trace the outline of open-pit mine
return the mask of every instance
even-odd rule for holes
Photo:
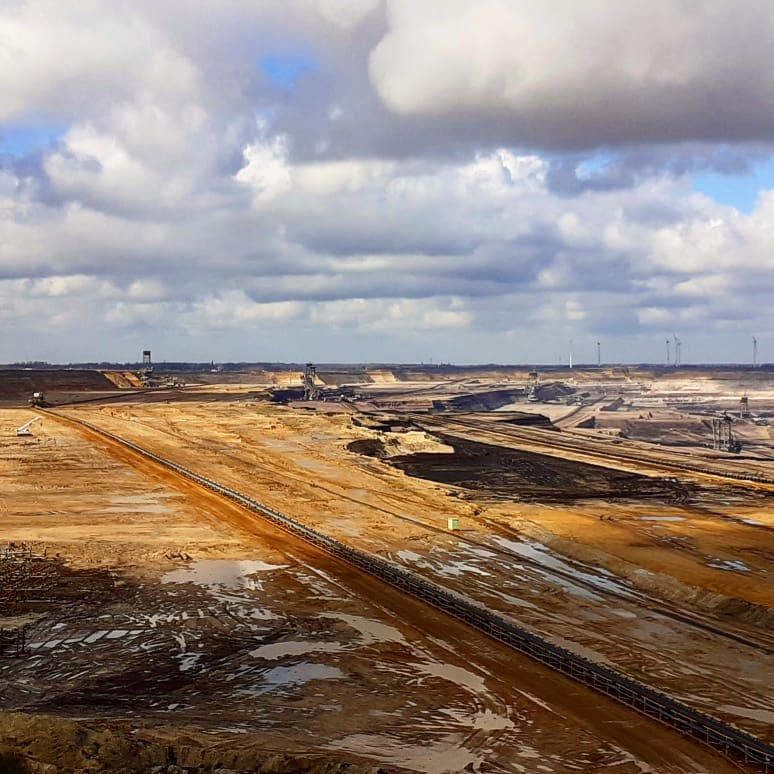
[[[163,365],[147,371],[0,370],[0,771],[313,772],[675,772],[774,772],[774,371],[758,368],[646,368],[300,367],[165,372]]]

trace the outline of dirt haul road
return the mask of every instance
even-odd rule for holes
[[[206,733],[209,739],[238,737],[240,746],[259,743],[268,750],[311,753],[387,764],[395,770],[444,772],[485,765],[499,771],[679,771],[732,771],[723,760],[672,733],[521,658],[467,628],[271,530],[233,506],[124,451],[47,419],[32,440],[8,437],[27,412],[1,412],[3,439],[0,469],[5,493],[0,538],[71,556],[76,568],[100,566],[112,569],[117,588],[108,595],[91,596],[31,615],[28,657],[0,660],[0,699],[5,710],[102,720],[107,726],[170,734],[184,726],[187,734]],[[189,447],[186,455],[203,462],[202,448]]]

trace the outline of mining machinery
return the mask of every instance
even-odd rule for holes
[[[153,366],[151,356],[151,350],[143,350],[143,356],[142,367],[139,373],[139,377],[143,385],[147,386],[150,384],[153,374]]]
[[[742,447],[741,442],[734,438],[732,427],[732,419],[727,413],[721,417],[716,417],[712,418],[711,422],[713,437],[713,449],[738,454]]]
[[[31,406],[36,407],[48,407],[49,403],[46,401],[45,394],[40,391],[35,391],[32,395],[28,402]]]
[[[317,375],[315,366],[311,363],[307,363],[305,366],[302,378],[304,393],[304,400],[310,401],[319,399],[320,390],[315,383],[315,380]]]
[[[35,417],[21,426],[16,430],[16,435],[25,437],[32,436],[32,433],[30,429],[33,424],[41,420],[41,417]]]

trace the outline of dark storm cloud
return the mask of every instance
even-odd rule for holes
[[[645,4],[600,0],[588,3],[565,0],[540,5],[526,0],[427,0],[421,3],[395,0],[389,4],[389,30],[370,55],[370,74],[377,92],[391,110],[402,116],[435,118],[441,131],[451,126],[465,134],[480,125],[485,136],[494,128],[510,129],[510,143],[564,149],[646,143],[771,141],[774,137],[774,79],[767,61],[774,39],[774,21],[770,4],[764,0],[654,0]]]

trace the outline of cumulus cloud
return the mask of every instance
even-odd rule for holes
[[[768,305],[752,301],[770,289],[774,193],[762,193],[755,210],[746,215],[691,190],[691,174],[704,166],[734,174],[768,153],[772,78],[759,66],[771,37],[771,14],[762,2],[656,0],[648,5],[560,0],[550,6],[526,0],[381,0],[226,0],[216,3],[29,0],[0,8],[0,126],[56,120],[59,137],[26,155],[0,155],[0,317],[6,329],[0,360],[128,358],[150,345],[162,358],[235,359],[403,360],[407,359],[556,361],[569,340],[622,339],[620,359],[660,357],[664,330],[702,338],[705,347],[772,326]],[[275,83],[260,63],[273,54],[293,70],[295,56],[306,64],[287,82]]]
[[[95,0],[79,0],[73,3],[62,3],[55,0],[35,0],[29,3],[12,3],[0,11],[0,122],[20,115],[39,114],[74,120],[84,113],[89,114],[118,100],[131,99],[147,91],[171,101],[188,94],[196,88],[197,68],[170,45],[170,41],[141,15],[130,11],[130,6],[114,5],[110,13],[105,13],[105,4]]]
[[[477,124],[502,121],[519,141],[564,147],[591,146],[656,141],[771,139],[774,132],[774,76],[766,63],[774,40],[774,15],[767,0],[655,0],[645,3],[623,3],[613,0],[536,2],[531,0],[389,0],[389,30],[370,55],[370,72],[375,88],[386,105],[398,114],[462,120]]]

